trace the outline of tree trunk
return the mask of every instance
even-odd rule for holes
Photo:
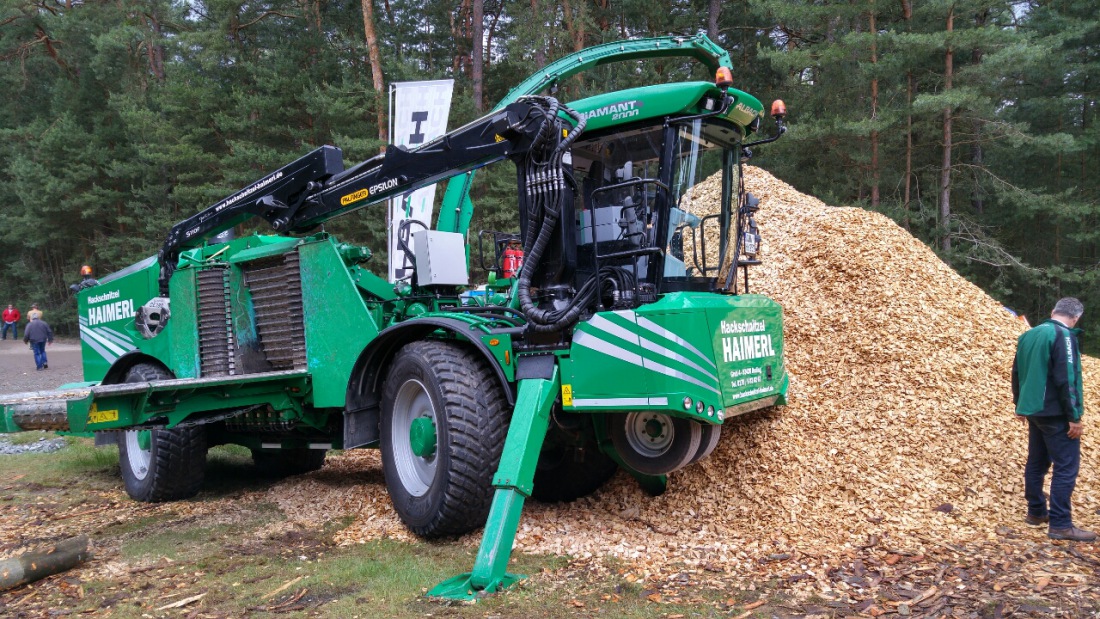
[[[385,103],[387,99],[384,87],[384,80],[381,62],[379,45],[375,28],[373,5],[373,0],[361,0],[366,42],[367,44],[372,73],[373,83],[377,98],[376,113],[379,135],[379,139],[384,142],[389,142],[388,128],[386,118]]]
[[[984,168],[984,154],[982,140],[982,121],[976,118],[973,122],[973,135],[970,152],[973,175],[973,184],[971,196],[971,205],[979,215],[984,212],[984,193],[981,186],[981,174]],[[975,26],[980,29],[986,25],[989,17],[989,10],[978,13],[975,19]],[[980,65],[984,55],[983,49],[976,47],[971,54],[971,60],[974,66]]]
[[[484,108],[483,97],[484,40],[484,5],[483,0],[472,0],[472,8],[471,41],[472,45],[471,70],[474,110],[480,115]]]
[[[585,35],[584,24],[583,8],[578,8],[575,16],[569,0],[562,0],[563,14],[567,30],[573,43],[574,51],[579,52],[584,48]],[[580,7],[585,6],[581,3]]]
[[[457,12],[457,19],[453,14],[452,17],[452,32],[452,37],[455,43],[454,75],[464,74],[472,79],[472,51],[465,42],[472,39],[471,34],[472,17],[471,0],[462,0]]]
[[[910,230],[910,215],[913,169],[913,120],[912,107],[914,91],[914,77],[911,69],[907,73],[907,120],[905,166],[904,194],[903,205],[903,222],[905,230]]]
[[[971,163],[973,167],[973,180],[974,186],[972,192],[971,205],[978,214],[984,213],[984,193],[981,186],[981,174],[984,167],[984,152],[981,140],[982,126],[980,120],[975,120],[973,124],[974,140],[971,146]]]
[[[914,90],[914,79],[912,69],[907,69],[907,101],[906,110],[907,120],[904,187],[903,210],[903,225],[906,230],[910,230],[910,220],[909,216],[910,210],[912,182],[913,134],[913,125],[912,106]],[[901,5],[906,23],[906,30],[911,32],[912,7],[909,0],[901,0]]]
[[[547,52],[546,47],[546,39],[540,34],[538,38],[535,42],[534,40],[535,50],[534,58],[536,66],[540,68],[546,65]],[[530,3],[532,16],[536,21],[537,26],[542,30],[543,22],[538,0],[530,0]]]
[[[717,41],[718,35],[718,23],[721,5],[720,0],[709,0],[708,6],[707,25],[707,34],[710,39]]]
[[[164,47],[160,44],[162,29],[158,19],[152,12],[145,14],[150,33],[146,50],[149,69],[152,74],[157,81],[164,81],[165,77],[164,60]]]
[[[870,136],[871,144],[871,165],[872,173],[871,204],[872,208],[878,208],[880,203],[879,184],[880,179],[879,160],[879,133],[875,125],[877,121],[877,110],[879,91],[879,83],[877,75],[877,32],[874,0],[870,0],[869,31],[871,39],[871,59],[872,71],[876,71],[871,81],[871,114],[872,128]]]
[[[950,226],[951,220],[951,173],[952,151],[952,108],[948,106],[943,109],[943,154],[941,170],[940,191],[940,215],[941,247],[944,252],[949,252],[951,248]],[[945,55],[945,73],[944,92],[952,90],[953,72],[953,49],[948,39]],[[953,6],[948,13],[946,25],[949,40],[953,29]]]
[[[496,10],[492,15],[485,39],[486,41],[485,50],[483,53],[483,66],[486,67],[490,66],[492,61],[492,43],[495,37],[499,21],[504,9],[504,3],[497,4]]]

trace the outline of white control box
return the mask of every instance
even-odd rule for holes
[[[420,286],[439,285],[467,285],[469,283],[463,234],[431,230],[417,230],[412,233],[412,246],[415,256],[417,279]]]

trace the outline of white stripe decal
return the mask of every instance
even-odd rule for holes
[[[573,407],[627,407],[650,406],[668,406],[667,398],[661,397],[659,398],[607,398],[577,399],[573,400]]]
[[[650,320],[641,316],[636,316],[638,325],[650,331],[682,346],[693,352],[702,359],[712,368],[716,370],[716,366],[714,362],[691,344],[676,334],[667,330]]]
[[[85,335],[94,340],[115,354],[115,358],[127,352],[126,350],[121,348],[112,342],[106,339],[101,335],[97,333],[93,329],[86,327],[81,327],[82,340]]]
[[[124,333],[121,333],[109,327],[101,327],[97,329],[101,332],[112,335],[117,339],[121,341],[128,346],[132,346],[132,339]]]
[[[115,352],[120,355],[124,354],[134,348],[130,342],[124,342],[122,345],[114,341],[99,330],[95,328],[90,328],[86,330],[100,342]]]
[[[638,335],[621,326],[611,322],[605,317],[598,315],[594,315],[587,323],[595,329],[617,337],[636,345],[640,345],[640,339]]]
[[[105,328],[94,328],[90,330],[97,332],[96,334],[105,339],[123,347],[128,350],[134,348],[134,347],[131,341]]]
[[[112,364],[117,360],[117,356],[113,355],[84,333],[82,328],[81,333],[81,340],[96,352],[110,364]]]
[[[82,328],[90,331],[94,331],[98,337],[109,342],[123,346],[127,350],[132,350],[136,348],[133,344],[131,339],[124,335],[108,327],[103,327],[91,328],[87,326],[87,319],[84,317],[79,317],[79,323]]]
[[[710,371],[702,367],[680,354],[659,345],[647,339],[641,339],[638,335],[619,325],[613,323],[603,316],[595,315],[588,322],[593,328],[639,345],[644,349],[682,363],[696,370],[713,381],[718,382],[717,376]]]
[[[644,367],[642,356],[628,351],[620,347],[595,337],[591,333],[580,331],[574,337],[574,344],[612,356],[632,365]]]
[[[713,386],[688,375],[630,352],[614,344],[602,340],[587,332],[578,332],[574,339],[574,344],[617,358],[627,363],[666,375],[701,387],[719,395],[719,391]]]

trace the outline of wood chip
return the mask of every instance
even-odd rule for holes
[[[670,476],[668,492],[651,498],[622,472],[596,494],[567,504],[526,503],[515,545],[517,551],[586,557],[610,555],[644,567],[680,563],[694,567],[791,575],[795,562],[760,561],[778,553],[827,553],[885,543],[901,548],[934,531],[934,543],[961,544],[984,539],[1000,526],[1019,527],[1024,508],[1022,474],[1028,435],[1014,418],[1009,376],[1017,338],[1026,327],[989,296],[946,265],[933,251],[884,215],[857,208],[829,206],[801,193],[758,168],[747,167],[744,185],[762,201],[757,218],[763,238],[762,265],[749,271],[753,292],[768,295],[784,306],[784,356],[791,383],[788,405],[726,420],[718,447],[708,459]],[[292,519],[308,525],[351,512],[355,522],[336,536],[337,543],[350,544],[385,538],[414,540],[394,513],[382,479],[380,458],[373,450],[353,450],[332,458],[321,472],[284,481],[268,493]],[[1100,450],[1090,448],[1087,435],[1074,505],[1076,514],[1094,514],[1100,507]],[[712,178],[696,187],[691,211],[698,215],[714,211],[721,188]],[[1100,363],[1088,356],[1083,361],[1086,409],[1093,405],[1100,387]],[[480,531],[461,539],[471,547],[480,542]],[[781,550],[773,543],[781,532],[784,541]]]
[[[207,595],[207,592],[192,596],[164,606],[157,608],[156,611],[161,611],[169,609],[182,607],[197,601],[201,599]]]
[[[276,589],[264,595],[261,599],[269,599],[290,588],[290,587],[303,579],[303,577],[298,577],[285,583]]]

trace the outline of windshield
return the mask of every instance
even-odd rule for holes
[[[736,156],[740,134],[735,126],[719,120],[697,119],[680,123],[640,128],[577,141],[572,150],[573,175],[578,185],[575,200],[578,275],[582,278],[598,270],[616,269],[617,287],[629,285],[635,289],[638,302],[658,293],[679,290],[713,290],[725,258],[730,218],[729,206],[736,173]]]
[[[731,198],[738,186],[736,156],[740,134],[735,128],[723,122],[696,119],[678,126],[671,173],[671,187],[672,203],[669,210],[668,227],[665,235],[666,251],[663,276],[672,283],[677,278],[715,278],[726,272],[732,262],[732,254],[728,252],[731,216]]]

